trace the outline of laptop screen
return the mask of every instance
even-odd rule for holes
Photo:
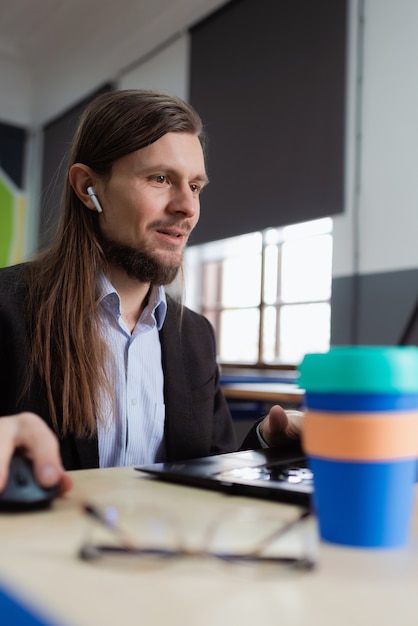
[[[400,338],[399,343],[400,346],[418,346],[418,299],[404,329]]]

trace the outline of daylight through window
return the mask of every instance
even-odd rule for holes
[[[189,248],[185,258],[185,282],[186,304],[206,316],[215,328],[220,363],[266,365],[283,364],[298,364],[307,352],[328,350],[330,343],[330,308],[332,273],[332,218],[327,218],[285,227],[276,228]]]

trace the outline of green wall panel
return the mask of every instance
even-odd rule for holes
[[[0,173],[0,267],[8,266],[12,246],[14,231],[13,233],[14,219],[13,213],[14,205],[14,197],[4,178]]]

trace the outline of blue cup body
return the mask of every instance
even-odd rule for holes
[[[377,394],[371,393],[319,393],[306,391],[305,396],[305,403],[308,408],[312,410],[316,410],[338,412],[351,412],[358,411],[363,412],[406,411],[418,410],[418,393],[381,393]]]
[[[380,462],[352,462],[319,458],[310,456],[308,461],[314,475],[314,491],[313,502],[318,519],[320,536],[325,541],[349,546],[366,547],[400,547],[405,545],[408,539],[415,495],[414,484],[416,473],[416,459],[405,459]]]

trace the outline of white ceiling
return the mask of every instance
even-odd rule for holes
[[[113,4],[100,0],[0,0],[0,55],[4,58],[9,58],[26,64],[30,69],[35,69],[48,59],[49,55],[54,54],[57,47],[67,47],[69,41],[76,43],[80,26],[90,25],[92,27],[98,15],[102,16],[104,12],[109,13],[108,9]],[[123,10],[125,0],[114,3]],[[138,4],[147,4],[143,0]]]
[[[20,77],[22,73],[32,85],[35,118],[37,107],[45,110],[45,102],[36,104],[40,98],[50,98],[51,108],[58,109],[58,93],[68,92],[77,82],[86,91],[89,81],[96,80],[98,85],[91,84],[92,89],[106,80],[111,80],[126,68],[138,62],[159,47],[224,4],[226,0],[0,0],[0,63],[16,66]]]
[[[117,0],[111,2],[107,0],[0,0],[0,55],[9,57],[23,61],[33,68],[37,67],[59,48],[71,46],[85,45],[85,38],[91,30],[112,29],[119,30],[123,23],[123,29],[120,34],[128,38],[139,29],[145,32],[168,14],[174,18],[172,24],[173,28],[178,28],[178,22],[175,18],[175,14],[189,14],[191,22],[210,12],[218,5],[223,4],[222,0]]]
[[[45,47],[59,20],[65,14],[73,20],[76,13],[69,11],[71,4],[54,0],[42,0],[35,3],[31,0],[0,0],[0,54],[4,57],[22,61],[32,65],[38,63],[45,51]],[[78,4],[74,2],[72,6]]]

